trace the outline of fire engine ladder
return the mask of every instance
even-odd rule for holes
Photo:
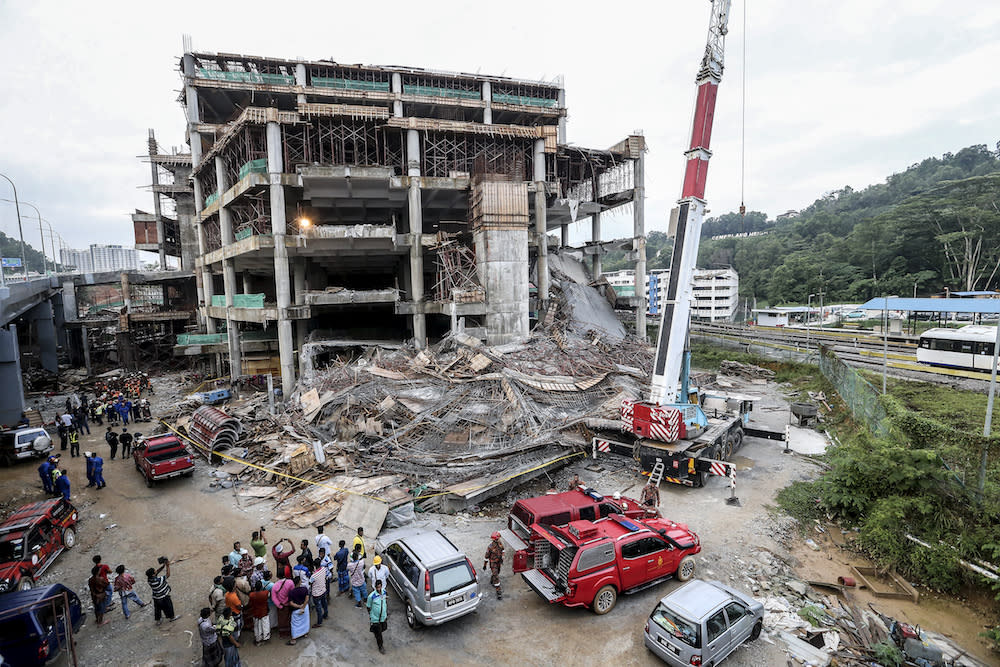
[[[658,487],[662,481],[665,470],[665,466],[661,458],[657,458],[656,462],[650,475],[649,481],[656,487]]]

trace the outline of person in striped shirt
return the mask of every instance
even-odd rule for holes
[[[171,590],[168,580],[170,573],[170,563],[168,558],[161,556],[157,561],[161,564],[159,569],[148,568],[145,573],[151,590],[154,609],[154,617],[157,625],[161,624],[162,616],[166,616],[169,621],[175,621],[180,615],[175,615],[170,594]],[[159,574],[165,570],[165,574]]]

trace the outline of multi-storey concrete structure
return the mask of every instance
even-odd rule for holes
[[[283,390],[288,394],[294,385],[297,355],[314,339],[411,338],[419,348],[464,320],[468,331],[494,344],[525,337],[529,329],[529,271],[532,261],[537,271],[538,309],[546,307],[549,286],[547,260],[550,231],[562,227],[561,243],[568,244],[568,223],[592,215],[595,241],[600,241],[600,213],[631,202],[634,210],[636,272],[645,275],[643,212],[643,137],[632,135],[607,151],[566,145],[564,90],[559,83],[398,67],[383,67],[193,52],[186,40],[181,70],[191,152],[199,256],[195,261],[203,323],[207,333],[226,331],[231,375],[244,369],[241,342],[275,325]],[[589,247],[599,268],[600,245]]]
[[[174,151],[167,153],[162,151],[155,138],[154,131],[149,129],[148,152],[144,157],[151,165],[151,189],[153,197],[153,213],[137,210],[132,215],[135,238],[135,249],[159,253],[160,270],[167,270],[167,256],[178,258],[180,270],[193,271],[197,244],[194,222],[194,193],[191,181],[191,154]]]
[[[731,268],[723,269],[697,269],[694,275],[692,317],[697,320],[731,322],[739,305],[738,291],[739,287],[739,278],[737,272]],[[666,284],[669,279],[669,270],[658,269],[652,271],[645,277],[648,314],[655,315],[662,313],[666,296]],[[602,274],[618,295],[627,299],[634,296],[635,273],[632,269]]]

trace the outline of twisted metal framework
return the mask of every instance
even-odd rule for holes
[[[449,132],[425,132],[422,156],[421,174],[430,177],[449,177],[454,171],[471,175],[492,174],[502,174],[516,181],[531,180],[528,170],[532,162],[532,141],[523,139],[508,139],[484,135],[472,135]]]
[[[265,235],[271,233],[271,225],[269,199],[261,194],[244,196],[229,206],[233,220],[234,234],[241,239],[248,230],[251,235]]]
[[[234,141],[230,142],[221,153],[229,185],[235,184],[239,179],[239,173],[243,166],[254,160],[267,158],[266,142],[266,133],[265,126],[259,125],[247,125]]]

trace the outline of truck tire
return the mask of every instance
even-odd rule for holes
[[[4,453],[0,459],[4,467],[12,467],[14,463],[14,457],[9,453]]]
[[[762,628],[762,620],[758,620],[755,624],[749,636],[749,641],[754,641],[759,638]]]
[[[617,601],[617,592],[613,585],[606,585],[600,589],[595,596],[592,606],[593,612],[598,615],[603,615],[611,611],[614,607]]]
[[[63,530],[62,536],[63,546],[68,549],[72,549],[76,543],[76,538],[75,531],[72,527],[68,527]]]
[[[147,488],[152,488],[154,484],[154,480],[148,476],[145,476],[145,481]]]
[[[694,575],[696,568],[696,563],[694,558],[692,555],[688,555],[681,560],[676,571],[676,579],[681,582],[689,581]]]
[[[37,452],[41,453],[46,452],[52,449],[52,442],[50,437],[46,435],[47,436],[37,436],[32,442],[32,449]]]
[[[700,488],[705,486],[709,478],[710,474],[706,472],[695,472],[694,481],[696,487]],[[719,455],[717,448],[713,447],[707,450],[702,458],[717,459]]]

